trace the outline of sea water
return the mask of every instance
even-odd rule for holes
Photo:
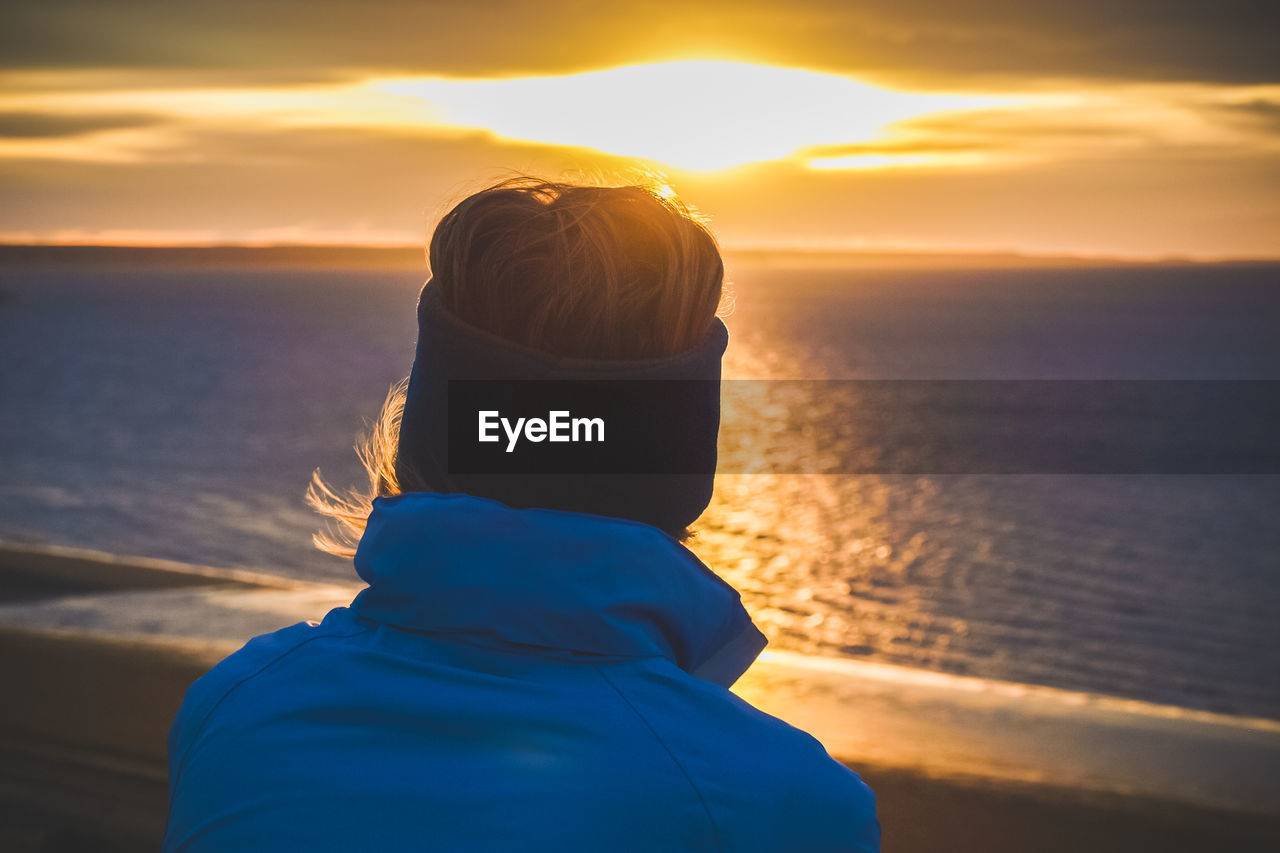
[[[691,548],[735,587],[775,647],[1280,720],[1280,475],[923,473],[723,474]],[[81,267],[9,267],[0,281],[0,540],[21,545],[59,544],[326,580],[357,580],[348,561],[317,552],[309,540],[319,521],[301,499],[314,468],[338,487],[363,479],[351,448],[364,420],[374,418],[389,386],[407,374],[415,345],[414,303],[424,275],[415,271]],[[1029,269],[824,269],[744,262],[730,265],[734,296],[726,377],[761,380],[1280,380],[1280,266],[1154,266]],[[787,446],[821,453],[844,410],[825,405],[817,384],[793,383],[801,398],[773,416],[789,418]],[[858,435],[858,453],[892,448],[910,429]],[[1035,429],[1054,418],[1050,410],[1017,429]],[[721,444],[741,440],[727,421]]]

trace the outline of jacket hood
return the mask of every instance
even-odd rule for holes
[[[409,493],[375,500],[355,558],[356,572],[369,585],[351,604],[357,615],[404,629],[458,637],[469,642],[546,653],[564,652],[611,657],[666,657],[688,673],[727,687],[739,678],[767,643],[743,608],[739,594],[672,537],[650,525],[611,517],[544,509],[514,509],[496,501],[460,494]]]

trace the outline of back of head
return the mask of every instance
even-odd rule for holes
[[[497,184],[466,198],[441,219],[430,242],[430,266],[444,306],[464,322],[513,342],[555,355],[602,360],[632,360],[668,356],[694,347],[706,334],[722,297],[724,266],[712,235],[673,195],[639,186],[597,187],[517,178]]]
[[[699,218],[666,187],[584,185],[519,177],[500,182],[463,199],[439,221],[430,243],[431,282],[441,307],[464,326],[541,354],[602,364],[648,362],[711,349],[707,344],[724,291],[724,267],[716,242]],[[337,530],[312,537],[318,548],[342,556],[353,556],[375,498],[419,491],[463,491],[521,506],[537,506],[616,515],[647,521],[684,540],[690,535],[686,522],[673,519],[697,514],[671,505],[670,494],[689,506],[705,507],[711,481],[702,475],[636,475],[629,477],[543,477],[530,481],[473,478],[468,482],[450,482],[433,460],[423,426],[437,400],[415,388],[413,376],[392,389],[375,424],[356,449],[369,477],[369,489],[338,494],[315,471],[306,499],[319,512],[337,523]],[[414,375],[420,373],[423,342],[421,331]],[[709,435],[712,458],[718,402]],[[720,349],[701,360],[718,364]],[[618,501],[630,491],[639,503]]]

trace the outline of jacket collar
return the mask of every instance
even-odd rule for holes
[[[351,604],[357,615],[405,629],[460,636],[472,642],[616,657],[666,657],[688,673],[728,687],[749,667],[767,643],[742,606],[739,594],[669,535],[650,525],[609,517],[541,509],[514,509],[495,501],[461,494],[408,493],[375,501],[354,561],[358,573],[369,585]]]

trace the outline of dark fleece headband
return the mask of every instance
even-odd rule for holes
[[[457,492],[491,498],[517,508],[537,507],[605,515],[645,522],[675,535],[693,522],[707,506],[712,494],[720,413],[718,390],[722,357],[729,339],[723,322],[716,317],[704,341],[693,349],[665,358],[618,361],[561,357],[520,345],[464,323],[442,305],[438,289],[429,280],[421,291],[418,306],[419,335],[401,424],[396,466],[403,483],[407,471],[416,473],[438,492]],[[659,399],[660,417],[677,426],[682,437],[681,459],[695,461],[687,469],[700,473],[473,474],[448,471],[448,393],[450,380],[640,380],[663,381],[702,380],[709,394],[672,394],[669,401]]]

